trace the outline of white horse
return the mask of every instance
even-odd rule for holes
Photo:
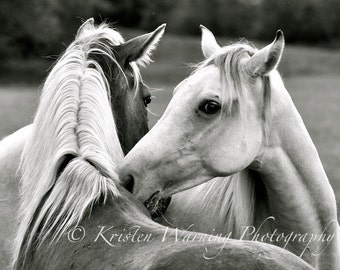
[[[127,155],[120,169],[121,178],[133,185],[133,193],[143,202],[155,201],[193,187],[198,187],[174,195],[165,218],[171,223],[182,228],[187,228],[191,225],[192,229],[210,233],[214,231],[228,233],[237,238],[267,241],[290,250],[318,269],[340,269],[339,233],[335,197],[314,145],[298,112],[276,69],[284,48],[284,39],[282,31],[278,31],[274,42],[260,50],[242,42],[220,48],[210,31],[202,26],[202,51],[206,58],[191,76],[183,81],[175,88],[173,97],[163,115],[154,127]],[[275,238],[269,238],[270,234],[275,234]],[[253,238],[256,232],[260,237]]]

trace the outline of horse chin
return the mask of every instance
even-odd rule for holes
[[[166,212],[167,208],[170,203],[171,199],[171,197],[163,198],[160,196],[159,195],[159,191],[157,191],[148,199],[144,202],[144,205],[148,210],[153,220],[160,217]]]

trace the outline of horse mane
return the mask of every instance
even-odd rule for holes
[[[242,226],[250,226],[263,221],[268,213],[266,205],[266,192],[258,175],[253,171],[246,169],[227,177],[218,177],[208,182],[202,184],[202,188],[197,189],[196,197],[203,198],[201,208],[210,208],[218,219],[215,227],[225,232],[233,232],[233,238],[240,238],[242,231]],[[230,115],[235,107],[240,110],[241,118],[245,124],[244,119],[246,119],[246,109],[248,97],[246,88],[250,85],[245,83],[241,75],[243,70],[242,60],[249,58],[257,51],[255,46],[245,40],[223,47],[211,56],[195,66],[193,74],[206,67],[212,65],[218,66],[220,73],[222,90],[222,111],[226,111]],[[261,115],[263,128],[264,142],[267,144],[271,122],[271,80],[270,76],[261,76],[263,88],[263,102],[261,110]],[[263,209],[262,213],[255,213],[255,209]]]
[[[202,198],[200,205],[201,210],[208,209],[212,217],[217,217],[213,221],[215,230],[226,233],[232,232],[232,238],[240,238],[244,230],[244,226],[254,226],[262,223],[264,219],[268,217],[267,202],[267,196],[266,191],[257,173],[251,170],[244,170],[227,177],[217,177],[208,182],[202,184],[196,189],[195,198]]]
[[[124,74],[113,54],[113,46],[122,44],[124,40],[118,32],[112,29],[105,24],[88,28],[77,36],[57,62],[51,71],[44,84],[39,106],[33,124],[33,131],[25,146],[22,156],[21,167],[22,173],[21,186],[21,206],[19,210],[19,227],[14,246],[13,267],[17,268],[24,264],[30,249],[37,248],[49,237],[56,242],[71,227],[80,222],[96,202],[104,202],[110,197],[114,198],[120,195],[117,186],[119,182],[117,172],[117,165],[123,157],[116,126],[112,113],[110,101],[110,87],[104,71],[96,59],[100,56],[104,57],[106,61],[114,65]],[[134,62],[132,66],[135,74],[135,87],[140,73]]]

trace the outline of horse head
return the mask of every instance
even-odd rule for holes
[[[162,117],[149,133],[140,141],[126,157],[120,169],[120,177],[126,181],[134,182],[133,193],[143,202],[155,193],[160,197],[164,197],[200,184],[218,176],[227,176],[239,171],[251,165],[261,153],[262,146],[266,142],[268,118],[270,111],[270,94],[268,75],[275,71],[280,60],[284,45],[284,40],[282,32],[278,30],[274,42],[259,51],[246,43],[238,43],[223,47],[218,45],[213,34],[209,30],[202,26],[202,49],[205,59],[189,77],[177,85],[172,98]]]

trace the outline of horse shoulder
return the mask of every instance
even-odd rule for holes
[[[27,139],[32,129],[32,125],[28,125],[3,138],[0,142],[0,171],[1,173],[3,169],[6,164],[8,168],[14,168],[13,164],[18,166],[20,161],[20,157]]]
[[[26,141],[32,129],[32,125],[28,125],[6,137],[0,141],[0,181],[2,188],[2,190],[6,190],[6,197],[12,193],[18,194],[18,186],[20,178],[20,175],[17,173],[20,162],[21,155]]]
[[[15,222],[15,214],[17,210],[19,201],[19,183],[20,177],[17,173],[20,161],[20,157],[24,147],[26,139],[31,131],[31,124],[22,128],[0,141],[0,199],[0,229],[0,239],[1,243],[5,243],[7,244],[1,245],[0,252],[2,255],[0,257],[0,268],[5,269],[9,262],[10,253],[9,248],[14,237],[13,234],[13,230]]]

